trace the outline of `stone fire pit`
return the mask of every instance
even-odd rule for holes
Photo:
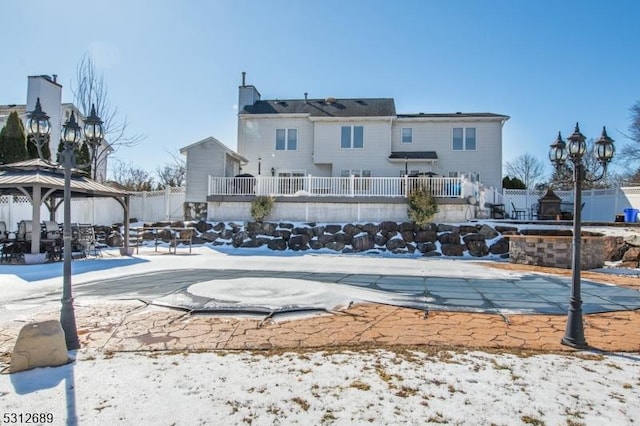
[[[522,230],[520,235],[509,235],[509,243],[510,263],[571,269],[572,265],[572,243],[573,235],[571,231],[555,230]],[[587,232],[583,232],[581,236],[581,270],[601,268],[604,266],[605,254],[604,245],[605,239],[602,234]]]

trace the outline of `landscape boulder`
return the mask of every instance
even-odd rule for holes
[[[373,235],[366,233],[361,233],[363,234],[353,237],[352,242],[353,250],[356,252],[360,252],[368,250],[373,249],[375,245],[375,239]]]
[[[490,240],[495,238],[499,236],[500,235],[495,229],[488,225],[485,224],[481,226],[481,227],[477,232],[485,238],[485,239]]]
[[[475,225],[463,225],[459,226],[459,233],[462,235],[473,234],[477,233],[478,229]]]
[[[458,257],[463,255],[464,253],[465,246],[461,244],[447,243],[445,243],[441,245],[441,251],[443,255],[448,256],[453,256]]]
[[[388,238],[380,233],[379,233],[374,236],[374,241],[376,246],[385,246],[388,240]]]
[[[275,238],[270,240],[267,244],[268,248],[272,250],[279,251],[283,251],[287,249],[287,242],[285,239],[281,238]]]
[[[47,321],[27,323],[20,331],[13,350],[9,370],[10,373],[15,373],[39,367],[54,367],[66,364],[70,361],[68,355],[65,339],[65,335],[60,323],[58,320],[49,320]]]
[[[380,233],[385,236],[388,236],[389,233],[394,234],[398,231],[398,226],[396,222],[389,221],[385,221],[380,224]]]
[[[106,238],[106,244],[111,247],[120,247],[123,245],[124,241],[123,235],[116,231],[112,231]]]
[[[310,248],[309,245],[310,237],[305,234],[298,234],[296,235],[292,235],[289,239],[288,243],[289,249],[296,251],[304,250],[308,250]]]
[[[309,247],[314,250],[318,250],[323,248],[324,246],[324,244],[323,243],[318,240],[320,239],[313,237],[309,242]]]
[[[244,231],[239,231],[232,236],[232,245],[237,248],[241,246],[245,241],[245,240],[249,238],[248,234]]]
[[[362,228],[358,226],[351,224],[346,224],[343,229],[343,232],[348,235],[352,237],[359,234],[363,232]]]
[[[325,248],[333,250],[339,252],[343,251],[345,248],[345,244],[342,242],[337,241],[333,241],[325,244]]]
[[[433,242],[437,241],[437,234],[435,231],[429,230],[420,230],[415,234],[414,238],[414,242]]]
[[[276,229],[274,232],[274,236],[282,238],[286,240],[288,240],[289,239],[291,235],[291,231],[288,229]]]
[[[460,234],[456,232],[448,232],[442,234],[438,236],[438,241],[442,244],[460,244]]]
[[[492,254],[501,255],[509,252],[509,244],[508,240],[504,238],[500,238],[499,240],[492,244],[489,248],[489,252]]]
[[[399,249],[407,247],[406,246],[406,242],[401,238],[391,238],[393,239],[389,239],[386,245],[387,250],[393,252]]]
[[[423,253],[426,253],[432,251],[436,251],[437,247],[434,242],[417,242],[416,245],[417,250],[418,250]]]
[[[468,234],[465,238],[465,244],[469,254],[475,257],[481,257],[486,256],[489,252],[489,248],[487,247],[485,239],[481,235],[477,234]],[[466,238],[472,236],[474,238]]]
[[[371,235],[375,235],[377,234],[379,230],[379,226],[375,224],[371,223],[367,223],[362,227],[363,231]]]
[[[341,231],[343,226],[334,224],[329,224],[324,227],[324,232],[328,234],[336,234],[336,233]]]

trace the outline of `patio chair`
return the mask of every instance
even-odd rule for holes
[[[529,219],[532,220],[538,220],[539,218],[539,204],[537,203],[535,203],[531,205],[529,215]]]
[[[513,202],[511,202],[512,208],[512,212],[511,212],[514,219],[519,220],[526,220],[527,210],[523,208],[516,208]]]
[[[0,221],[0,242],[6,241],[8,238],[8,233],[6,229],[6,224],[4,221]]]
[[[72,259],[85,258],[90,255],[98,257],[102,255],[101,251],[102,245],[97,243],[94,229],[92,224],[86,224],[76,223],[71,225],[72,231],[72,244],[73,250]]]

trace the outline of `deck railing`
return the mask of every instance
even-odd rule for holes
[[[436,177],[325,177],[308,176],[300,177],[272,177],[268,176],[246,177],[219,177],[209,176],[209,195],[260,195],[283,196],[323,196],[346,197],[362,196],[393,197],[406,197],[412,188],[423,186],[429,189],[435,197],[448,198],[462,198],[469,195],[473,195],[476,185],[462,178]]]

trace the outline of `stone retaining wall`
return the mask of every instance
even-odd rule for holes
[[[421,254],[425,256],[438,256],[486,258],[491,259],[511,257],[511,262],[571,268],[571,230],[519,229],[513,226],[493,225],[470,223],[460,225],[432,224],[420,227],[411,222],[389,222],[354,224],[327,224],[282,222],[214,223],[203,221],[144,223],[149,227],[194,227],[197,231],[192,244],[207,244],[240,248],[264,247],[277,251],[328,250],[341,253],[372,252],[385,252],[397,254]],[[621,266],[635,268],[639,267],[640,251],[640,238],[606,237],[584,231],[583,235],[582,264],[584,269],[601,267],[603,261],[621,261]],[[122,246],[122,236],[110,227],[104,227],[107,245]],[[142,235],[142,239],[155,239],[155,235]],[[559,238],[554,244],[550,238]],[[529,243],[532,247],[520,247]],[[584,239],[593,240],[594,245]]]
[[[512,235],[509,239],[509,258],[511,263],[572,269],[573,253],[572,242],[573,236]],[[605,258],[604,247],[604,236],[582,236],[581,241],[581,269],[585,270],[603,267]]]
[[[327,224],[319,225],[314,223],[296,224],[290,223],[250,222],[245,225],[220,222],[214,225],[204,222],[196,224],[200,239],[213,245],[231,245],[238,248],[265,246],[275,251],[292,250],[296,251],[328,249],[337,252],[346,253],[375,251],[402,254],[419,252],[426,256],[460,256],[469,255],[474,257],[495,256],[507,256],[509,248],[508,240],[502,236],[500,230],[485,224],[451,225],[445,224],[430,224],[420,227],[412,222],[394,222],[387,221],[379,223],[351,224]],[[502,228],[502,231],[517,232],[516,228]]]

